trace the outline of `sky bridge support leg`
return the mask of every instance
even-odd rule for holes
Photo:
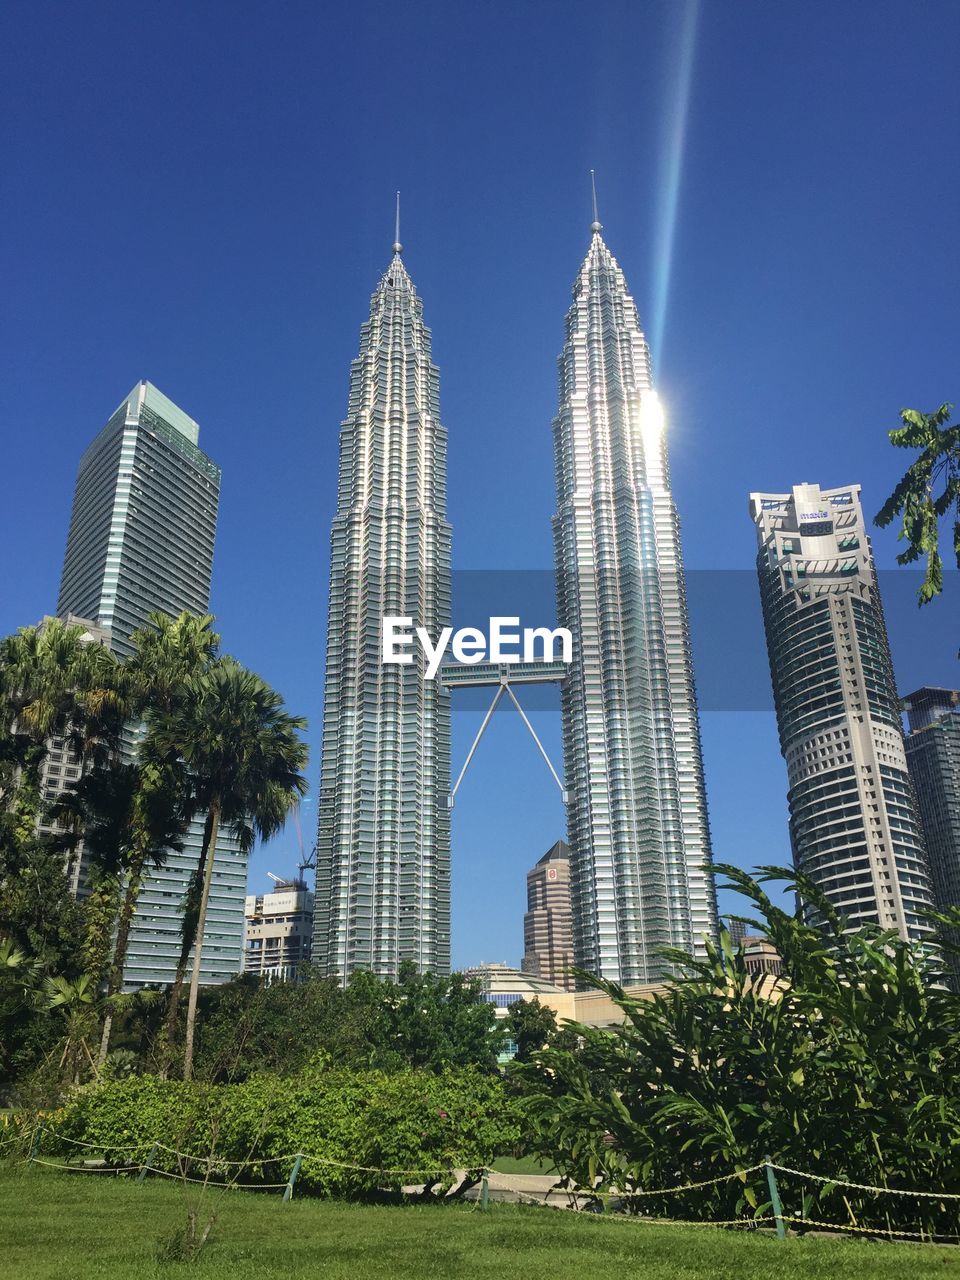
[[[504,691],[504,685],[500,684],[491,704],[483,720],[467,756],[466,760],[454,785],[448,796],[447,808],[452,810],[454,806],[455,796],[480,741]]]

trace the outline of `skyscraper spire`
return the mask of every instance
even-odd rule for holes
[[[402,253],[403,247],[400,241],[400,192],[399,189],[396,193],[395,237],[392,249],[394,254],[398,255]]]
[[[591,231],[598,234],[602,229],[602,225],[599,220],[596,188],[595,179],[595,173],[593,169],[590,170],[592,192],[593,222],[591,226]]]
[[[563,739],[567,787],[575,965],[619,983],[654,982],[669,972],[660,951],[670,945],[705,956],[704,937],[717,931],[713,878],[704,867],[711,855],[677,513],[671,494],[662,411],[652,388],[649,349],[622,271],[602,239],[594,205],[593,238],[575,285],[560,362],[560,404],[554,427],[558,496],[554,527],[559,623],[573,635],[573,660],[562,688]]]
[[[403,264],[395,255],[373,294],[351,372],[347,415],[340,429],[338,504],[332,525],[322,755],[318,810],[317,872],[313,959],[320,972],[345,983],[357,969],[396,979],[402,962],[411,961],[420,972],[447,973],[450,961],[450,820],[446,802],[450,778],[450,697],[439,680],[424,680],[422,666],[381,663],[382,619],[387,616],[409,617],[435,638],[451,619],[451,530],[446,518],[446,432],[439,419],[439,381],[420,299]],[[399,227],[393,253],[400,253]]]

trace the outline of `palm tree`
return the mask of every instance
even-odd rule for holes
[[[305,720],[285,713],[282,697],[257,676],[230,658],[223,658],[178,690],[166,712],[153,712],[148,718],[148,739],[153,758],[183,762],[189,773],[194,805],[206,814],[203,844],[195,880],[196,924],[185,1038],[183,1079],[191,1078],[203,939],[218,834],[221,826],[231,827],[245,852],[251,848],[255,834],[265,840],[281,829],[290,810],[307,789],[303,773],[308,751],[297,732],[305,728]],[[186,947],[190,925],[188,912],[184,920],[184,942]]]
[[[49,738],[64,735],[83,761],[112,748],[117,742],[127,704],[118,662],[107,647],[84,640],[84,628],[53,619],[35,627],[24,628],[0,641],[0,736],[3,740],[3,757],[14,764],[13,785],[23,835],[32,832],[40,810],[39,784],[40,770]]]
[[[40,966],[10,938],[0,936],[0,1072],[8,1069],[8,1050],[7,1037],[13,1030],[16,1016],[26,1007],[36,986],[40,972]]]
[[[118,923],[113,962],[108,982],[108,997],[119,991],[129,943],[129,935],[147,864],[162,867],[168,850],[182,851],[185,832],[193,815],[181,760],[156,758],[147,739],[138,745],[138,785],[131,796],[130,819],[131,841],[125,895]],[[149,614],[147,626],[132,634],[135,651],[125,667],[135,709],[142,717],[169,711],[187,682],[198,679],[216,660],[221,637],[213,629],[214,618],[212,614],[194,615],[185,611],[175,618],[158,611]],[[112,1006],[107,1007],[98,1061],[102,1064],[108,1052],[112,1021]]]
[[[121,988],[130,932],[146,866],[162,867],[170,850],[181,852],[188,819],[183,771],[141,757],[134,763],[113,762],[109,768],[95,770],[83,777],[61,798],[53,813],[60,819],[72,819],[83,835],[84,847],[94,870],[94,888],[88,900],[87,972],[99,980],[106,969],[106,1000],[98,1063],[101,1067],[107,1056],[113,1020],[112,998]],[[104,910],[89,912],[89,904],[103,898]],[[116,932],[110,956],[110,944],[115,926]]]
[[[918,595],[921,605],[928,602],[943,589],[943,564],[939,549],[939,520],[954,508],[953,541],[957,564],[960,569],[960,423],[947,426],[954,406],[945,402],[933,414],[925,414],[917,410],[903,409],[900,414],[903,427],[888,432],[892,444],[897,447],[919,449],[919,457],[912,463],[874,520],[879,527],[887,526],[902,512],[902,525],[899,537],[910,544],[897,558],[899,564],[913,563],[926,554],[926,574]],[[943,487],[939,495],[934,491],[940,483]]]
[[[44,983],[43,1004],[46,1009],[60,1012],[65,1020],[65,1032],[62,1042],[63,1047],[59,1066],[75,1084],[79,1084],[85,1059],[95,1077],[100,1073],[90,1049],[89,1040],[96,1030],[97,1020],[97,987],[89,974],[84,973],[74,980],[59,976],[48,977]]]
[[[108,648],[84,641],[84,628],[51,619],[37,626],[23,628],[0,641],[0,725],[8,733],[21,732],[37,743],[64,731],[74,721],[103,710],[109,701],[109,691],[116,689],[116,661]]]
[[[212,630],[214,615],[194,615],[184,611],[175,618],[157,611],[149,615],[147,626],[133,633],[132,640],[136,648],[125,667],[137,708],[143,714],[152,708],[163,710],[169,708],[177,690],[188,680],[193,679],[216,660],[221,637]]]

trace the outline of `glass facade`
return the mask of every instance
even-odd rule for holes
[[[153,611],[204,613],[208,610],[221,469],[198,449],[199,426],[149,382],[139,382],[82,456],[77,478],[58,604],[59,616],[77,615],[107,630],[113,650],[124,658],[132,652],[131,636]],[[190,827],[182,854],[169,851],[164,868],[146,875],[131,933],[124,983],[127,989],[171,982],[180,950],[181,903],[191,874],[198,864],[203,824],[200,818]],[[206,983],[224,982],[241,970],[247,861],[229,832],[218,838],[203,951],[202,980]],[[131,726],[126,749],[133,751],[137,730]]]
[[[915,787],[932,879],[935,902],[938,907],[960,905],[960,690],[924,687],[904,699],[909,731],[906,740],[907,763]],[[955,968],[960,969],[959,958],[954,961]]]
[[[381,660],[381,620],[386,614],[410,618],[434,638],[450,620],[451,529],[446,520],[446,432],[439,420],[439,381],[421,303],[397,250],[372,297],[369,319],[362,325],[359,354],[352,366],[347,415],[341,427],[338,504],[331,531],[331,563],[318,832],[313,962],[321,972],[345,982],[358,968],[395,978],[404,959],[423,971],[448,973],[450,961],[450,819],[446,804],[450,774],[450,694],[439,680],[424,680],[421,664],[384,664]]]
[[[751,512],[758,530],[758,573],[781,748],[788,767],[791,844],[796,867],[811,877],[853,928],[869,922],[898,930],[903,937],[919,937],[926,929],[919,913],[930,905],[930,881],[907,763],[891,658],[872,556],[856,485],[834,491],[802,484],[786,495],[751,494]]]
[[[623,274],[594,223],[591,245],[575,284],[559,366],[559,411],[553,426],[558,499],[553,521],[559,622],[573,633],[573,660],[562,694],[575,963],[592,972],[623,983],[654,983],[666,974],[661,948],[672,945],[703,955],[705,938],[716,933],[715,891],[708,865],[711,853],[677,511],[671,494],[663,416],[652,386],[649,349]]]

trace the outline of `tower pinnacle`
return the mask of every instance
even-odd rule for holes
[[[599,222],[595,178],[595,173],[593,169],[590,170],[592,193],[593,217],[593,221],[591,225],[591,231],[598,234],[602,229],[602,225],[600,221]]]
[[[397,190],[396,198],[395,235],[395,239],[392,248],[393,252],[398,255],[402,253],[403,247],[400,241],[400,192]]]

